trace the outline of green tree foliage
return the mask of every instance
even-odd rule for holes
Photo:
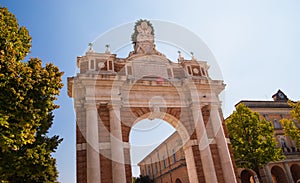
[[[0,180],[4,182],[56,182],[58,174],[55,163],[55,159],[51,157],[51,153],[55,151],[57,147],[62,140],[57,136],[47,137],[48,129],[52,126],[53,116],[52,111],[60,106],[53,103],[63,86],[61,78],[63,74],[57,67],[52,64],[47,64],[43,67],[41,59],[31,57],[27,63],[22,61],[29,52],[31,47],[31,37],[25,27],[19,27],[17,20],[13,14],[8,11],[8,9],[0,6],[0,102]]]
[[[234,112],[230,116],[226,121],[226,126],[228,130],[229,135],[233,150],[233,152],[237,166],[242,168],[246,168],[253,169],[257,174],[260,179],[259,169],[269,162],[273,161],[277,161],[283,159],[282,151],[277,147],[277,143],[274,137],[274,129],[272,124],[264,119],[261,119],[257,112],[253,112],[247,107],[243,104],[239,104]]]
[[[144,176],[140,175],[140,177],[134,177],[133,179],[133,183],[153,183],[153,181],[148,177],[150,176]]]
[[[291,137],[296,143],[297,148],[300,148],[300,129],[297,127],[300,127],[300,101],[299,101],[296,103],[289,101],[289,105],[293,108],[292,109],[290,113],[291,113],[292,119],[283,119],[280,121],[284,129],[286,135]]]

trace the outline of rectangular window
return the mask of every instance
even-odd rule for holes
[[[151,172],[150,165],[148,165],[148,175],[151,176]]]
[[[170,78],[174,77],[173,76],[172,73],[172,71],[169,67],[167,70],[168,76]]]
[[[90,70],[95,70],[95,61],[94,60],[90,60]]]
[[[204,68],[201,67],[202,75],[205,76],[206,76],[206,72],[205,72]]]
[[[177,160],[176,159],[176,154],[177,153],[173,152],[173,161],[175,164]]]
[[[187,70],[189,75],[192,75],[191,66],[187,66]]]
[[[108,61],[108,69],[109,71],[113,71],[113,62],[112,61]]]
[[[132,75],[132,67],[131,66],[127,66],[127,75]]]

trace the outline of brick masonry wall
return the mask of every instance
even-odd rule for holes
[[[214,164],[217,177],[218,183],[225,183],[225,181],[223,175],[220,159],[217,146],[216,144],[210,144],[210,147],[213,160]]]
[[[77,182],[80,183],[86,183],[87,181],[87,171],[86,173],[87,167],[86,154],[86,150],[82,150],[80,151],[76,151],[76,155],[77,159],[76,158],[77,164],[76,168],[77,172]]]
[[[205,182],[204,171],[203,173],[202,163],[200,155],[200,153],[198,145],[194,146],[192,146],[192,148],[194,156],[195,163],[198,176],[198,178],[199,182],[203,182],[203,183]]]

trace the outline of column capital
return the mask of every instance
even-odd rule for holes
[[[220,107],[221,109],[221,102],[214,102],[210,103],[210,104],[212,111],[213,109],[217,109],[217,111]]]
[[[120,109],[122,105],[122,104],[120,100],[113,100],[109,102],[108,103],[108,108],[109,110]]]
[[[85,101],[83,105],[85,109],[89,110],[94,109],[98,106],[96,105],[95,101]]]
[[[190,104],[190,108],[193,109],[200,109],[201,107],[201,103],[199,102],[193,102]]]
[[[219,102],[200,102],[202,103],[198,102],[200,103],[193,103],[191,104],[191,108],[199,107],[198,108],[200,107],[201,108],[205,106],[209,106],[213,109],[214,108],[218,108],[216,109],[221,108],[221,103]]]
[[[186,150],[186,148],[191,148],[193,146],[198,145],[198,143],[196,139],[192,140],[189,140],[182,146],[183,150]]]

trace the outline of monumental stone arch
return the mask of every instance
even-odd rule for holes
[[[228,145],[229,141],[224,128],[224,124],[220,104],[219,95],[225,86],[222,80],[212,80],[208,74],[209,65],[204,61],[199,61],[194,58],[187,60],[179,54],[178,61],[172,62],[163,54],[156,50],[154,39],[154,30],[150,22],[145,20],[141,20],[136,23],[132,39],[134,49],[129,54],[127,58],[118,58],[116,54],[112,54],[108,49],[103,53],[96,53],[91,46],[85,55],[77,57],[77,65],[81,71],[75,76],[68,78],[68,95],[74,99],[74,106],[76,114],[76,148],[77,182],[82,183],[132,183],[130,156],[129,134],[132,126],[142,119],[162,119],[171,124],[177,131],[182,139],[189,179],[190,183],[204,182],[209,183],[223,182],[230,183],[236,182],[235,169],[232,158],[232,154]]]

